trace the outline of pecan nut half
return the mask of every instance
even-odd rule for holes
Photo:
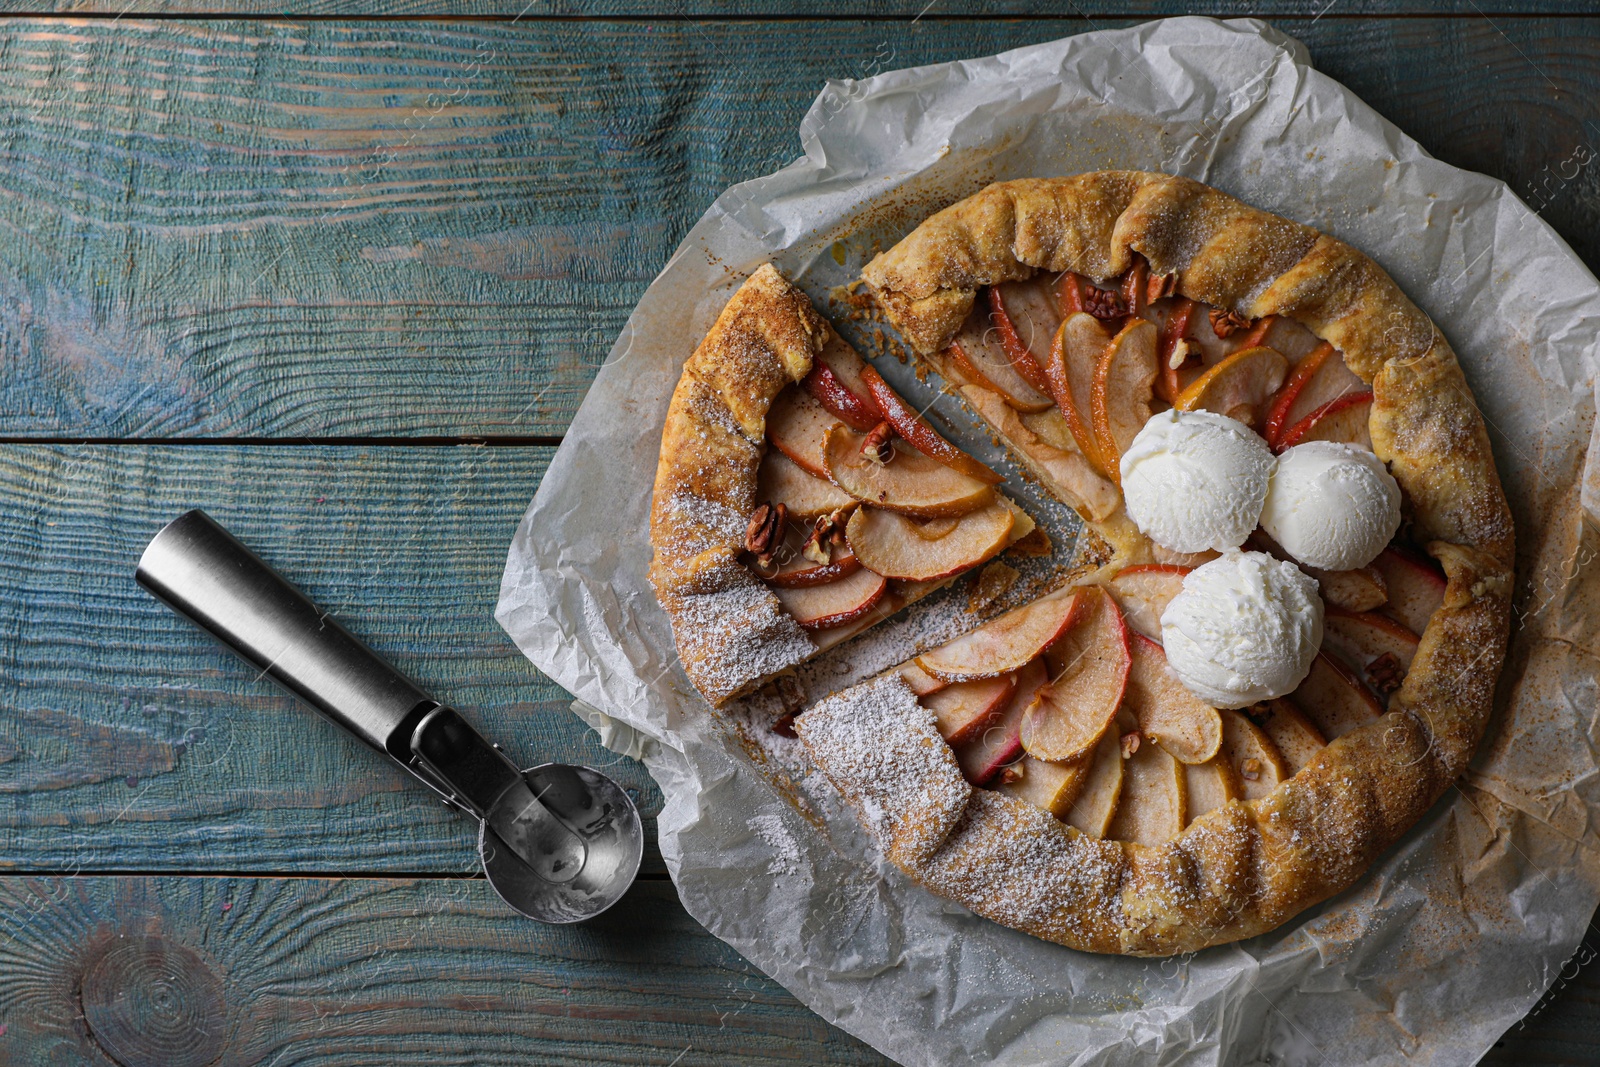
[[[1095,318],[1102,320],[1116,319],[1125,316],[1128,312],[1128,305],[1121,294],[1111,290],[1104,290],[1090,285],[1084,288],[1083,298],[1084,310]]]
[[[1373,686],[1383,697],[1387,697],[1397,690],[1403,682],[1406,674],[1406,669],[1393,652],[1385,652],[1366,666],[1366,673]]]
[[[880,423],[869,432],[861,447],[861,454],[879,465],[885,465],[895,456],[892,442],[894,431],[892,425],[885,421]]]
[[[781,502],[775,505],[765,502],[756,507],[751,516],[746,534],[745,547],[756,559],[759,566],[764,569],[770,569],[773,565],[776,552],[782,544],[787,523],[787,506]]]
[[[1236,333],[1249,327],[1251,322],[1233,311],[1221,308],[1213,308],[1209,313],[1209,319],[1214,332],[1218,338],[1227,339]]]

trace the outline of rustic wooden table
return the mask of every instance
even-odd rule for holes
[[[640,884],[614,912],[583,928],[549,928],[512,918],[477,878],[471,828],[349,738],[277,694],[134,586],[132,568],[145,540],[179,511],[202,504],[387,654],[519,753],[606,766],[653,816],[661,798],[642,768],[605,751],[492,621],[499,577],[510,536],[597,365],[644,286],[718,191],[796,156],[796,125],[824,80],[985,53],[1159,14],[1189,13],[1186,1],[860,0],[842,17],[803,0],[402,0],[377,19],[351,0],[13,0],[0,30],[0,874],[0,1063],[140,1065],[886,1062],[800,1005],[684,914],[652,845]],[[1504,178],[1589,260],[1599,264],[1600,21],[1563,0],[1220,0],[1196,13],[1261,15],[1308,44],[1316,62],[1446,161]],[[1586,946],[1527,1025],[1507,1033],[1489,1063],[1593,1063],[1600,1054],[1600,975]]]

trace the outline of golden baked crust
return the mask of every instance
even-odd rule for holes
[[[1370,423],[1372,442],[1410,500],[1415,537],[1443,567],[1448,586],[1386,715],[1332,741],[1312,762],[1259,800],[1227,802],[1158,847],[1093,838],[1016,799],[968,785],[927,713],[900,677],[890,675],[823,701],[800,717],[796,727],[817,765],[852,805],[890,860],[923,885],[1001,923],[1080,950],[1141,955],[1181,953],[1262,933],[1349,886],[1434,804],[1464,770],[1484,733],[1508,635],[1514,546],[1512,525],[1482,420],[1452,351],[1438,330],[1375,263],[1342,242],[1251,207],[1193,181],[1148,172],[1103,172],[1070,178],[999,183],[933,216],[863,272],[892,321],[924,358],[942,353],[965,321],[980,287],[1068,268],[1100,281],[1122,273],[1138,251],[1158,274],[1176,274],[1179,294],[1251,317],[1289,316],[1337,347],[1375,394]]]
[[[687,676],[714,705],[746,692],[816,653],[816,645],[781,606],[776,596],[739,559],[754,498],[768,408],[782,389],[806,376],[831,331],[806,298],[768,263],[755,272],[732,297],[701,344],[687,360],[669,406],[653,495],[651,538],[654,551],[649,577],[671,621],[680,659]]]

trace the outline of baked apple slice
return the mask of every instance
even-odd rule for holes
[[[1319,651],[1307,676],[1289,698],[1313,724],[1322,735],[1330,741],[1381,716],[1382,710],[1376,699],[1347,666],[1328,653]]]
[[[1124,761],[1122,757],[1119,727],[1108,730],[1095,747],[1083,785],[1065,818],[1066,823],[1095,838],[1106,838],[1121,801],[1124,773]]]
[[[888,463],[881,463],[861,450],[867,438],[836,422],[825,433],[822,465],[826,476],[852,498],[879,508],[925,518],[961,515],[995,503],[996,495],[992,486],[955,471],[896,439],[889,444],[895,452]]]
[[[897,671],[919,698],[931,695],[951,684],[928,674],[913,662],[901,665]]]
[[[1121,800],[1107,834],[1108,838],[1152,846],[1160,845],[1179,835],[1187,824],[1187,803],[1183,766],[1160,746],[1141,743],[1124,762]]]
[[[869,432],[885,419],[871,402],[857,396],[849,390],[826,363],[817,360],[810,371],[800,383],[805,390],[827,410],[852,428],[862,432]]]
[[[1260,346],[1269,347],[1283,355],[1291,367],[1296,367],[1325,343],[1308,329],[1290,318],[1278,315],[1269,315],[1257,321],[1250,330],[1229,341],[1237,340],[1237,349]]]
[[[1079,591],[1054,593],[993,619],[977,629],[915,659],[916,665],[933,677],[953,681],[992,677],[1018,670],[1038,657],[1072,627],[1080,608]]]
[[[797,387],[790,387],[781,392],[768,411],[765,425],[768,439],[772,446],[808,473],[820,478],[828,479],[824,456],[825,442],[830,429],[839,424],[839,419],[820,404],[811,394]]]
[[[1010,701],[995,720],[970,741],[953,747],[959,765],[968,781],[975,785],[985,785],[1005,766],[1014,762],[1022,756],[1020,729],[1023,716],[1038,690],[1047,683],[1047,671],[1042,661],[1037,660],[1023,666],[1016,674],[1016,688]]]
[[[1188,764],[1204,763],[1216,755],[1223,741],[1223,722],[1218,710],[1204,703],[1189,690],[1170,669],[1162,646],[1136,632],[1130,639],[1131,661],[1124,704],[1134,716],[1141,735],[1161,746],[1181,762]]]
[[[1329,606],[1325,614],[1323,648],[1332,652],[1354,669],[1358,675],[1382,700],[1399,687],[1410,667],[1419,643],[1418,636],[1402,624],[1383,615],[1369,612],[1351,612]]]
[[[1053,410],[1023,415],[1016,411],[997,394],[983,388],[968,386],[962,390],[964,398],[1025,458],[1045,485],[1093,521],[1102,521],[1113,513],[1120,504],[1120,497],[1116,489],[1079,451],[1059,413]],[[1052,434],[1048,439],[1036,428]]]
[[[1128,632],[1114,601],[1103,588],[1087,585],[1076,592],[1070,627],[1043,651],[1051,673],[1050,684],[1040,692],[1022,720],[1021,737],[1025,751],[1037,758],[1052,761],[1072,760],[1089,752],[1111,723],[1126,693],[1131,660]]]
[[[1179,394],[1172,405],[1182,411],[1204,410],[1223,415],[1255,428],[1260,426],[1271,398],[1283,383],[1288,366],[1283,356],[1270,348],[1254,347],[1235,352],[1207,370]]]
[[[1186,800],[1186,814],[1189,823],[1243,795],[1242,783],[1232,765],[1223,759],[1215,757],[1203,763],[1183,765]]]
[[[1369,387],[1349,369],[1342,356],[1330,343],[1318,348],[1297,363],[1274,398],[1263,435],[1274,449],[1280,448],[1283,432],[1326,404],[1345,395],[1367,391]]]
[[[1320,731],[1287,699],[1280,698],[1268,702],[1268,710],[1259,725],[1281,756],[1290,775],[1294,774],[1311,762],[1327,743]]]
[[[1109,467],[1107,474],[1115,481],[1120,482],[1119,461],[1152,414],[1153,385],[1157,374],[1158,333],[1154,325],[1143,319],[1132,319],[1107,346],[1097,366],[1091,389],[1091,403],[1094,434]]]
[[[964,572],[1000,553],[1008,544],[1017,517],[1004,500],[999,500],[957,518],[935,518],[922,523],[897,513],[873,507],[858,507],[846,527],[846,538],[852,554],[865,567],[885,577],[908,581],[936,581]]]
[[[1364,567],[1340,571],[1330,571],[1308,567],[1304,568],[1319,584],[1321,594],[1328,605],[1351,611],[1369,611],[1386,603],[1388,598],[1387,585],[1381,572],[1374,566],[1368,565]]]
[[[1037,388],[1020,372],[1000,345],[988,339],[993,330],[985,329],[976,321],[977,311],[944,353],[944,362],[964,384],[974,385],[999,393],[1014,409],[1030,412],[1046,410],[1054,403],[1047,393]],[[1043,384],[1043,371],[1035,366],[1038,374]]]
[[[868,392],[862,377],[862,372],[867,365],[848,342],[835,334],[825,343],[815,362],[824,364],[841,385],[854,397],[864,405],[871,406]]]
[[[1186,369],[1199,361],[1198,349],[1193,348],[1188,341],[1191,321],[1196,317],[1196,304],[1188,298],[1177,298],[1164,311],[1159,327],[1158,361],[1159,373],[1154,387],[1157,395],[1169,404],[1180,394],[1186,384]]]
[[[1442,605],[1446,588],[1446,577],[1433,561],[1401,546],[1391,545],[1383,550],[1372,564],[1383,576],[1388,594],[1384,612],[1393,616],[1414,633],[1422,635],[1436,610]]]
[[[758,470],[756,500],[784,502],[792,521],[808,523],[823,515],[854,506],[856,501],[823,476],[809,473],[783,453],[774,448],[765,455]]]
[[[1066,422],[1079,450],[1097,470],[1109,477],[1108,461],[1093,431],[1092,401],[1095,377],[1102,357],[1109,342],[1098,320],[1086,313],[1078,312],[1068,316],[1056,332],[1045,367],[1050,393]]]
[[[977,680],[949,685],[921,699],[922,705],[933,713],[940,734],[953,746],[965,743],[979,737],[984,730],[997,721],[1014,696],[1019,683],[1017,674],[1013,673],[994,678]]]
[[[884,596],[888,582],[883,576],[863,568],[844,578],[824,584],[798,587],[774,587],[774,591],[783,607],[802,628],[809,630],[829,629],[857,620],[873,609]]]
[[[1238,773],[1244,800],[1254,800],[1266,795],[1291,773],[1275,745],[1261,728],[1240,712],[1223,709],[1223,742],[1220,757]]]
[[[1130,629],[1156,642],[1161,642],[1161,616],[1172,599],[1182,590],[1184,578],[1192,568],[1168,564],[1144,564],[1125,568],[1107,583],[1116,600]]]
[[[1029,803],[1064,821],[1081,794],[1095,758],[1091,753],[1077,760],[1064,763],[1051,763],[1025,755],[1003,769],[994,788],[998,791]]]
[[[1329,402],[1284,431],[1277,449],[1281,451],[1309,441],[1332,441],[1373,451],[1369,425],[1373,394],[1369,391],[1347,394]]]
[[[827,564],[818,564],[798,554],[783,564],[775,575],[767,579],[770,585],[781,588],[801,588],[824,585],[846,578],[858,571],[861,565],[853,555],[846,551],[836,554]]]
[[[994,485],[1003,481],[1003,477],[952,444],[940,435],[918,414],[901,399],[874,368],[867,366],[862,369],[862,377],[871,399],[884,414],[885,418],[900,436],[919,452],[959,474],[985,484]]]
[[[989,288],[988,299],[991,323],[995,327],[998,341],[1014,368],[1039,391],[1048,393],[1044,362],[1048,356],[1051,341],[1061,321],[1062,313],[1055,283],[1048,275],[1040,274],[1024,281],[1008,282]]]

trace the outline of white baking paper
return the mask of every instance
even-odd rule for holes
[[[1594,806],[1600,787],[1596,749],[1596,533],[1584,516],[1600,517],[1600,465],[1592,438],[1600,291],[1567,246],[1500,182],[1439,163],[1340,85],[1312,69],[1304,47],[1260,22],[1182,18],[1078,36],[994,56],[827,84],[800,126],[805,156],[781,171],[727,190],[693,229],[633,313],[559,449],[511,546],[497,617],[538,668],[600,712],[613,743],[643,753],[667,800],[659,819],[660,845],[688,911],[823,1016],[905,1064],[1471,1063],[1534,1005],[1578,944],[1600,897]],[[647,584],[649,498],[664,412],[682,364],[739,280],[768,258],[820,300],[929,212],[998,179],[1134,167],[1187,175],[1343,238],[1377,259],[1450,337],[1485,414],[1519,531],[1517,625],[1491,733],[1469,775],[1350,891],[1262,938],[1163,961],[1085,955],[1004,929],[916,887],[882,861],[839,803],[788,754],[751,745],[711,717],[674,664],[672,636]],[[856,643],[881,659],[927,635],[916,631]],[[1580,146],[1550,145],[1552,174],[1589,163]],[[924,402],[936,394],[887,360],[897,385]],[[948,424],[965,418],[946,398],[937,409]],[[1056,507],[1057,537],[1071,535]]]

